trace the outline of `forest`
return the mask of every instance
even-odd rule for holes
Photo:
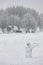
[[[26,8],[22,6],[17,6],[15,7],[14,5],[13,7],[9,7],[5,9],[0,9],[0,29],[1,27],[2,31],[4,31],[4,29],[8,27],[10,24],[13,28],[13,26],[17,26],[17,27],[20,31],[20,28],[24,28],[29,31],[29,29],[33,29],[36,30],[38,26],[42,31],[43,29],[43,12],[42,14],[38,14],[40,13],[35,10],[36,9],[31,8],[33,9],[29,8]]]

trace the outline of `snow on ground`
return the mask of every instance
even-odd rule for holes
[[[12,34],[0,34],[0,65],[43,65],[43,33],[29,33],[25,34],[21,33],[16,33]],[[33,47],[35,43],[39,45],[37,46],[36,47],[32,49],[32,58],[26,58],[26,45],[29,41]]]

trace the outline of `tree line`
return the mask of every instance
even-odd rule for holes
[[[43,14],[39,14],[36,10],[29,8],[25,8],[22,6],[16,6],[18,7],[12,6],[14,7],[9,7],[5,9],[1,9],[0,12],[0,29],[1,27],[2,31],[4,31],[4,29],[8,27],[10,24],[13,28],[14,25],[18,27],[19,31],[21,29],[19,28],[24,28],[29,31],[29,29],[34,29],[35,31],[37,27],[38,27],[43,30]]]

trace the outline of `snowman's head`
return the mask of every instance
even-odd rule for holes
[[[30,47],[31,46],[30,41],[28,44],[27,42],[27,47]]]

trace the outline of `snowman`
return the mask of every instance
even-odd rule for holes
[[[26,44],[26,58],[32,58],[32,50],[36,47],[40,45],[40,43],[33,43],[32,47],[30,42]]]
[[[26,58],[31,58],[32,56],[32,48],[30,43],[27,43],[26,48]]]

